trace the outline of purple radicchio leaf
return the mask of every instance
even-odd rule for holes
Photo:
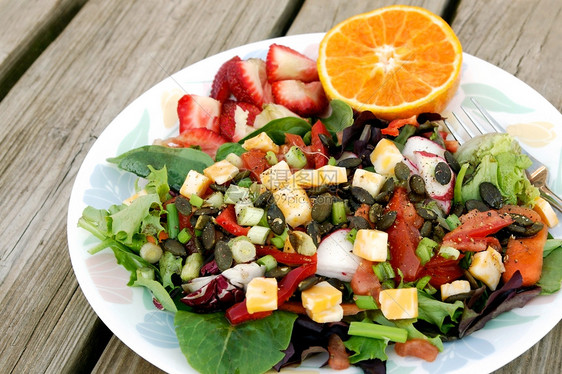
[[[273,369],[279,372],[283,366],[287,364],[295,352],[294,346],[292,342],[290,342],[289,346],[284,350],[281,352],[285,355],[284,356],[274,367],[273,365]]]
[[[541,288],[536,286],[528,287],[521,287],[522,279],[520,272],[518,270],[501,288],[491,293],[481,312],[479,313],[469,308],[476,303],[475,297],[480,297],[483,293],[473,295],[466,306],[459,327],[459,338],[470,334],[484,327],[487,322],[504,312],[517,308],[523,307],[527,302],[537,296],[540,292]]]
[[[200,271],[202,276],[216,275],[221,273],[221,272],[215,260],[213,258],[213,260],[202,266]]]
[[[182,302],[191,307],[197,312],[203,312],[208,313],[223,310],[244,299],[244,291],[241,289],[232,285],[224,276],[220,275],[213,279],[207,284],[196,291],[192,292],[180,299]]]
[[[386,361],[383,361],[379,359],[371,359],[367,360],[364,360],[359,362],[355,364],[361,368],[365,374],[386,374]]]
[[[429,122],[433,122],[442,120],[445,118],[438,113],[425,112],[418,115],[417,115],[416,119],[419,124],[423,124],[429,121]]]

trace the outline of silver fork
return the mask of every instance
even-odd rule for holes
[[[548,187],[547,183],[548,173],[548,168],[534,157],[522,149],[522,152],[528,156],[533,163],[526,171],[528,178],[533,185],[538,188],[542,197],[550,203],[553,207],[562,213],[562,199]],[[470,126],[462,120],[456,113],[452,113],[460,126],[472,137],[489,132],[462,106],[460,107],[470,120],[474,126]],[[475,98],[470,98],[474,105],[490,125],[494,131],[501,133],[506,132],[499,124]],[[463,137],[457,128],[448,121],[444,120],[445,124],[457,141],[462,144],[464,141]],[[474,131],[475,128],[478,132]]]

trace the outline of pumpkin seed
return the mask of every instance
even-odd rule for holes
[[[349,218],[349,228],[354,229],[360,230],[361,229],[370,229],[371,227],[370,223],[363,217],[358,216],[354,216]]]
[[[366,204],[371,205],[375,203],[375,200],[371,194],[366,190],[362,188],[357,186],[353,186],[352,188],[351,186],[351,193],[354,199],[358,202],[362,204]]]
[[[447,163],[443,162],[439,162],[436,166],[434,172],[434,176],[438,183],[442,184],[440,185],[445,185],[449,183],[452,177],[451,170]]]
[[[423,237],[430,237],[432,233],[433,229],[433,227],[432,222],[428,221],[425,221],[420,230],[420,235]]]
[[[418,195],[425,195],[426,191],[425,187],[425,183],[423,179],[420,175],[415,174],[410,177],[409,184],[411,191]]]
[[[343,167],[347,169],[354,168],[359,167],[357,166],[361,165],[362,161],[360,158],[356,157],[351,157],[339,161],[337,164],[338,167]]]
[[[298,290],[302,292],[310,288],[316,284],[319,283],[320,279],[320,278],[316,276],[312,276],[305,279],[298,284]]]
[[[516,223],[513,223],[508,226],[507,225],[507,230],[514,234],[519,235],[517,236],[522,235],[525,233],[526,229],[525,227],[521,226]]]
[[[276,279],[282,278],[290,272],[291,268],[286,266],[280,266],[268,271],[265,273],[265,277],[272,278],[278,278]]]
[[[379,230],[384,231],[391,227],[393,224],[397,216],[397,212],[392,210],[383,214],[376,222],[376,228]]]
[[[312,221],[307,225],[306,230],[308,234],[312,239],[317,248],[321,240],[321,228],[319,223],[315,221]]]
[[[271,203],[267,210],[267,222],[271,229],[273,233],[277,235],[281,235],[284,231],[286,226],[285,222],[285,218],[282,212],[275,203]]]
[[[452,214],[457,215],[455,216],[460,217],[464,212],[464,207],[462,203],[455,203],[452,208],[451,213]]]
[[[469,211],[476,209],[482,212],[484,212],[490,210],[490,209],[486,204],[481,201],[473,199],[472,199],[465,201],[466,210]]]
[[[455,156],[449,151],[445,151],[444,153],[444,157],[451,169],[456,173],[458,173],[460,170],[460,165],[457,160]]]
[[[219,269],[219,270],[223,271],[230,268],[232,266],[233,260],[232,253],[231,249],[225,241],[220,241],[215,244],[214,254],[215,260]]]
[[[398,162],[395,166],[394,171],[396,178],[400,181],[407,181],[410,176],[410,170],[408,166],[403,162]]]
[[[211,221],[209,221],[205,226],[203,230],[202,229],[201,240],[203,247],[207,250],[211,250],[215,245],[215,227]]]
[[[173,254],[175,256],[186,256],[187,252],[185,248],[178,240],[169,238],[163,242],[163,246],[164,250],[169,252]]]
[[[333,140],[331,136],[328,136],[324,134],[318,134],[320,140],[323,144],[324,145],[330,149],[332,149],[336,147],[336,145]]]
[[[211,221],[211,217],[207,215],[202,215],[198,217],[196,222],[194,226],[194,229],[199,230],[203,230],[207,223]]]
[[[503,197],[500,192],[498,188],[492,183],[488,182],[482,182],[479,186],[479,190],[481,198],[486,204],[492,208],[496,209],[500,209],[503,205]]]
[[[250,176],[250,171],[248,170],[242,170],[244,171],[240,171],[233,177],[232,181],[233,183],[237,183],[241,181],[241,180]]]
[[[536,234],[543,229],[544,225],[543,223],[539,222],[534,222],[531,226],[527,227],[523,235],[529,237],[527,236],[532,236]]]
[[[420,215],[424,220],[428,220],[431,221],[437,219],[437,214],[433,211],[429,209],[422,207],[416,207],[416,210],[419,216]]]
[[[411,190],[408,194],[408,199],[413,203],[419,203],[425,200],[425,197],[426,196],[417,194],[412,191]]]
[[[311,214],[313,220],[320,223],[324,222],[331,215],[333,202],[334,199],[333,196],[327,193],[324,193],[316,198],[313,203]]]
[[[521,214],[511,213],[510,212],[510,217],[513,219],[516,224],[520,226],[525,227],[531,226],[534,222],[526,216]]]
[[[263,208],[264,207],[271,201],[272,197],[272,192],[270,191],[266,191],[258,195],[258,196],[255,201],[254,204],[255,207]]]
[[[440,242],[446,234],[444,229],[442,226],[438,225],[436,225],[433,230],[434,238],[436,241]]]
[[[322,235],[322,236],[332,231],[334,227],[334,225],[329,221],[327,221],[319,225],[320,229],[320,235]]]
[[[224,185],[219,185],[215,183],[213,183],[209,186],[212,190],[221,192],[223,193],[227,191],[228,186]]]
[[[393,178],[387,178],[381,187],[380,193],[381,192],[383,192],[389,194],[389,195],[392,194],[395,188],[395,182]]]
[[[386,192],[379,192],[379,194],[374,197],[375,202],[378,203],[385,204],[389,202],[390,198],[390,193]]]
[[[308,195],[311,196],[315,196],[320,195],[329,191],[329,186],[327,185],[321,185],[319,186],[310,188],[308,191]]]
[[[214,207],[203,207],[205,208],[200,208],[194,211],[193,214],[195,216],[203,216],[203,215],[207,216],[211,216],[217,214],[219,211],[219,209]]]
[[[372,222],[376,222],[383,212],[383,206],[380,204],[376,203],[372,205],[369,210],[369,220]]]
[[[192,211],[192,207],[188,199],[181,195],[178,195],[175,200],[175,204],[178,211],[180,213],[185,216],[191,215]]]

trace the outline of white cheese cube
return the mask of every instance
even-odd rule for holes
[[[444,302],[447,298],[451,296],[465,293],[470,292],[471,288],[469,282],[465,280],[457,280],[450,283],[441,284],[440,288],[441,294],[441,298]]]
[[[358,256],[370,261],[383,262],[387,260],[387,252],[388,234],[383,231],[367,229],[359,229],[357,232],[353,247],[353,253]]]
[[[397,163],[402,161],[404,157],[403,156],[400,151],[392,141],[387,139],[381,139],[377,144],[370,156],[370,158],[376,172],[382,175],[387,176],[394,176],[394,168]]]
[[[481,281],[489,287],[492,291],[495,290],[500,280],[502,273],[506,271],[500,253],[491,247],[488,247],[487,250],[475,253],[472,257],[472,262],[468,270],[469,270],[473,277]]]
[[[238,167],[234,166],[233,164],[226,160],[222,160],[204,169],[204,174],[214,182],[220,186],[233,178],[237,175],[239,171]]]
[[[304,189],[298,186],[290,184],[287,184],[273,193],[273,195],[275,202],[284,215],[286,223],[292,227],[295,227],[309,223],[312,219],[311,215],[312,207],[311,203]]]
[[[274,165],[260,174],[260,178],[261,182],[267,189],[271,190],[275,190],[279,188],[286,183],[291,179],[292,175],[290,168],[286,161],[284,160]]]
[[[303,188],[310,188],[319,186],[322,184],[319,171],[316,169],[302,169],[295,172],[291,179],[290,183],[294,183],[299,186]]]
[[[379,174],[363,170],[364,169],[357,169],[354,174],[352,182],[352,186],[357,187],[363,188],[367,191],[374,197],[378,195],[383,185],[387,178]]]
[[[338,322],[343,319],[343,309],[340,303],[331,308],[327,309],[314,313],[306,309],[305,309],[308,316],[314,321],[318,323],[323,323]]]
[[[180,194],[188,198],[193,194],[201,197],[206,191],[209,186],[212,182],[212,180],[194,170],[190,170],[187,175],[185,180],[180,190]]]
[[[552,228],[558,225],[559,221],[557,216],[549,202],[542,198],[543,197],[538,197],[535,201],[535,210],[541,217],[541,219],[548,227]]]
[[[330,165],[326,165],[316,170],[318,171],[321,184],[331,185],[336,184],[347,183],[347,171],[345,167],[341,167]]]
[[[273,142],[273,140],[265,133],[267,132],[263,132],[252,138],[247,140],[243,143],[242,147],[247,150],[260,150],[264,152],[273,151],[271,152],[278,153],[279,151],[279,146]]]
[[[388,289],[382,290],[379,295],[379,300],[382,312],[385,317],[390,320],[401,319],[410,319],[418,317],[418,297],[417,288],[413,287],[414,288]]]

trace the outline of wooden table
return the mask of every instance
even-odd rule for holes
[[[70,263],[66,238],[66,211],[72,185],[82,161],[99,134],[128,103],[172,72],[218,52],[250,42],[283,35],[325,31],[348,16],[396,2],[380,0],[240,0],[236,1],[96,0],[0,0],[0,190],[1,234],[0,259],[0,302],[2,313],[0,320],[0,373],[62,373],[93,372],[98,373],[161,372],[129,349],[114,336],[95,315],[79,288]],[[457,32],[465,51],[497,65],[531,85],[558,109],[562,109],[562,65],[558,59],[562,46],[562,3],[558,0],[521,0],[461,1],[429,0],[401,2],[423,6],[445,17]],[[561,323],[529,351],[495,373],[562,373]]]

